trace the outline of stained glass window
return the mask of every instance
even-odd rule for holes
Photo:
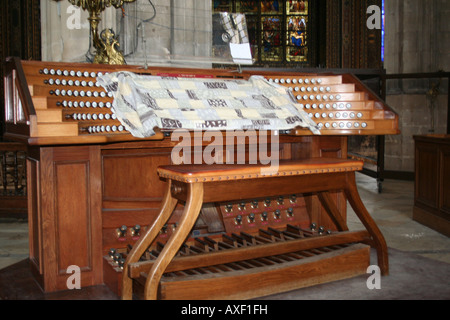
[[[262,47],[261,56],[261,60],[264,61],[281,62],[283,58],[282,45],[282,28],[282,19],[278,16],[263,16],[261,19],[261,43]]]
[[[302,1],[290,1],[287,10],[287,36],[286,34],[287,42],[286,60],[292,62],[303,62],[307,60],[307,36],[308,14],[308,5],[307,1],[300,0]]]
[[[232,12],[245,13],[252,52],[257,65],[279,65],[289,63],[303,64],[308,62],[309,4],[309,0],[289,0],[285,1],[279,0],[257,0],[253,1],[235,0],[213,0],[213,12]]]
[[[231,1],[225,0],[213,0],[213,8],[214,12],[233,12],[233,4]]]

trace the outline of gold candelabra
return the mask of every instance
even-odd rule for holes
[[[119,43],[113,29],[106,29],[99,33],[98,28],[99,22],[101,21],[100,14],[108,7],[113,6],[116,8],[121,8],[124,3],[131,3],[137,0],[68,0],[71,4],[79,7],[89,12],[90,32],[92,33],[93,45],[96,50],[96,54],[94,59],[94,63],[109,64],[125,64],[125,60],[122,53],[118,49]]]

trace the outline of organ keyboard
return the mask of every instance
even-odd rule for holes
[[[189,69],[154,67],[146,69],[138,66],[120,66],[32,61],[22,61],[10,57],[5,64],[5,138],[26,144],[28,150],[27,171],[30,235],[30,259],[33,273],[45,292],[66,290],[67,267],[75,264],[82,269],[82,287],[105,283],[120,295],[122,260],[130,249],[147,230],[158,214],[166,183],[155,174],[157,167],[171,163],[171,151],[178,142],[171,139],[171,130],[159,128],[154,136],[138,139],[128,132],[112,111],[113,98],[95,81],[98,75],[122,70],[140,74],[197,78],[246,79],[253,75],[262,75],[269,81],[288,87],[302,109],[319,125],[322,134],[316,135],[303,128],[280,131],[278,152],[282,160],[294,160],[320,157],[347,158],[347,135],[385,135],[398,133],[398,115],[353,76],[346,74],[318,74],[281,71],[258,71],[250,69],[239,72],[211,69]],[[220,247],[230,250],[245,243],[251,245],[257,243],[263,247],[267,239],[275,244],[292,238],[298,240],[308,236],[326,237],[340,231],[324,211],[315,192],[302,194],[281,194],[271,197],[262,197],[256,193],[250,198],[205,204],[183,250],[193,252],[200,250],[212,252]],[[157,254],[177,228],[183,207],[180,203],[145,256],[149,259]],[[331,192],[333,200],[345,220],[346,198],[342,192]],[[350,250],[343,247],[317,249],[314,253],[297,251],[282,259],[296,259],[295,255],[316,254],[331,250]],[[251,150],[249,140],[246,147],[247,157]],[[175,272],[166,277],[178,276]]]
[[[106,141],[128,141],[133,139],[111,110],[113,98],[97,82],[97,77],[117,70],[108,65],[68,64],[47,62],[44,66],[41,62],[29,61],[18,62],[12,58],[7,64],[5,80],[6,96],[6,132],[12,134],[24,123],[27,134],[23,137],[28,139],[31,144],[58,144],[70,142],[77,143],[96,143]],[[300,105],[320,127],[323,135],[361,135],[398,134],[398,116],[355,78],[351,75],[301,74],[278,73],[275,77],[273,73],[248,70],[239,73],[215,70],[202,70],[150,68],[146,69],[134,66],[122,66],[120,70],[132,71],[139,74],[196,77],[239,79],[247,79],[252,75],[256,74],[265,76],[267,80],[288,87]],[[310,135],[309,130],[297,129],[289,133],[296,135]],[[18,104],[26,103],[23,110]],[[162,138],[159,134],[152,139]]]

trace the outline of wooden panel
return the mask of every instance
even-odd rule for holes
[[[203,299],[209,299],[213,297],[217,299],[249,299],[310,286],[351,277],[365,273],[370,262],[369,247],[361,244],[356,244],[349,247],[342,249],[337,253],[333,252],[325,253],[319,257],[308,258],[289,262],[282,266],[276,265],[256,271],[241,270],[227,273],[207,275],[191,276],[188,280],[168,277],[162,279],[159,298],[168,300]]]
[[[170,148],[143,148],[139,149],[131,148],[123,149],[102,150],[102,218],[102,249],[105,254],[111,248],[117,248],[124,247],[128,244],[134,244],[139,237],[133,236],[130,232],[135,225],[140,225],[143,233],[148,224],[153,222],[158,213],[165,188],[165,182],[160,179],[156,172],[157,166],[170,164]],[[128,228],[125,236],[118,236],[118,229],[123,225]]]
[[[413,206],[413,220],[418,222],[447,236],[450,237],[450,223],[449,219],[443,218],[436,213],[439,211],[431,210],[428,208],[422,208],[418,206]]]
[[[83,270],[92,270],[91,251],[90,222],[89,194],[89,165],[86,160],[85,162],[67,163],[55,163],[55,173],[56,209],[58,213],[56,227],[58,258],[58,274],[65,274],[69,265],[77,265]]]
[[[416,151],[416,168],[415,201],[437,209],[438,207],[438,199],[439,195],[438,188],[439,165],[438,167],[439,157],[438,151],[435,146],[418,143]]]
[[[160,165],[170,164],[170,150],[135,149],[129,150],[104,150],[102,163],[103,167],[103,200],[122,201],[159,201],[162,199],[164,190],[164,182],[160,180],[156,172],[156,168]]]
[[[321,137],[315,137],[317,143],[315,145],[316,150],[314,150],[315,154],[313,154],[313,157],[337,158],[347,158],[347,137],[333,136],[334,137],[329,137],[325,139]]]
[[[341,16],[341,32],[340,37],[342,40],[341,65],[338,67],[347,68],[372,68],[377,69],[381,67],[381,30],[377,29],[370,30],[366,25],[366,20],[369,16],[365,13],[370,5],[376,5],[381,8],[381,0],[361,0],[355,1],[341,0],[342,9]],[[333,28],[337,27],[334,24]]]
[[[441,155],[441,172],[440,176],[441,182],[441,192],[440,197],[441,201],[440,204],[441,212],[446,215],[447,219],[450,219],[450,147],[448,146],[442,148]]]
[[[29,242],[29,250],[30,260],[34,265],[39,274],[43,274],[43,267],[41,263],[42,259],[41,254],[42,239],[41,222],[39,202],[39,178],[38,174],[39,170],[39,161],[32,159],[27,159],[27,181],[28,203],[28,210]]]
[[[45,291],[50,292],[57,290],[56,283],[57,272],[56,267],[55,236],[55,218],[56,214],[54,206],[54,186],[53,181],[54,177],[53,166],[53,148],[41,148],[40,153],[39,184],[40,188],[39,201],[40,199],[39,209],[41,213],[40,227],[42,231],[42,241],[39,245],[42,252],[43,280],[43,287]]]
[[[82,272],[81,285],[86,286],[102,283],[101,252],[101,216],[100,159],[98,147],[81,146],[79,147],[54,147],[40,148],[38,154],[31,154],[40,160],[35,165],[29,160],[30,167],[28,172],[32,175],[30,189],[37,197],[31,196],[29,200],[31,211],[30,215],[33,219],[29,223],[32,236],[30,240],[30,250],[35,255],[39,254],[39,265],[42,276],[39,280],[46,293],[67,289],[67,279],[70,275],[66,273],[68,266],[73,265],[79,266]]]
[[[315,152],[314,156],[328,158],[340,158],[347,159],[347,137],[343,136],[334,136],[326,139],[319,137],[314,137],[317,141],[315,144]],[[317,200],[316,197],[312,197],[313,201],[310,205],[316,220],[319,225],[336,231],[334,224],[328,216],[324,212],[322,207]],[[330,192],[336,204],[336,205],[345,221],[346,219],[346,211],[347,203],[343,192],[337,191]],[[317,214],[313,212],[318,211]]]
[[[291,143],[291,155],[292,159],[304,159],[314,157],[343,158],[347,158],[347,137],[343,136],[329,136],[325,137],[321,136],[312,136],[310,137],[298,137],[295,143]],[[322,208],[316,196],[312,195],[306,195],[305,200],[308,213],[312,222],[331,230],[336,230],[335,226],[324,212],[322,212]],[[346,209],[346,200],[341,192],[332,192],[333,196],[340,211],[345,215]]]
[[[424,136],[414,136],[415,142],[415,198],[413,212],[413,219],[437,231],[446,235],[450,235],[450,136],[446,135],[426,135]]]

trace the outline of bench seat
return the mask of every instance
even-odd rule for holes
[[[367,230],[362,233],[352,234],[347,240],[351,242],[366,242],[377,249],[378,264],[383,275],[388,275],[388,259],[386,242],[381,232],[367,211],[359,196],[355,179],[355,172],[362,169],[362,161],[333,158],[311,158],[302,160],[281,161],[277,164],[265,165],[258,164],[172,165],[158,167],[158,173],[161,178],[167,180],[167,189],[160,213],[144,234],[134,246],[128,255],[123,270],[122,299],[132,299],[132,282],[131,271],[142,255],[155,239],[169,218],[179,201],[185,202],[184,210],[176,229],[156,259],[147,265],[144,272],[146,276],[144,294],[145,299],[156,299],[162,275],[167,271],[176,268],[172,262],[187,238],[198,217],[204,203],[216,202],[272,196],[283,194],[297,194],[312,193],[317,194],[319,200],[328,215],[342,234],[350,233],[346,222],[330,195],[330,191],[343,191],[348,201]],[[191,259],[187,268],[199,264]],[[206,281],[205,287],[211,286],[212,277]],[[181,259],[178,264],[190,259]],[[358,246],[358,250],[365,250]],[[229,258],[230,254],[225,254]]]

